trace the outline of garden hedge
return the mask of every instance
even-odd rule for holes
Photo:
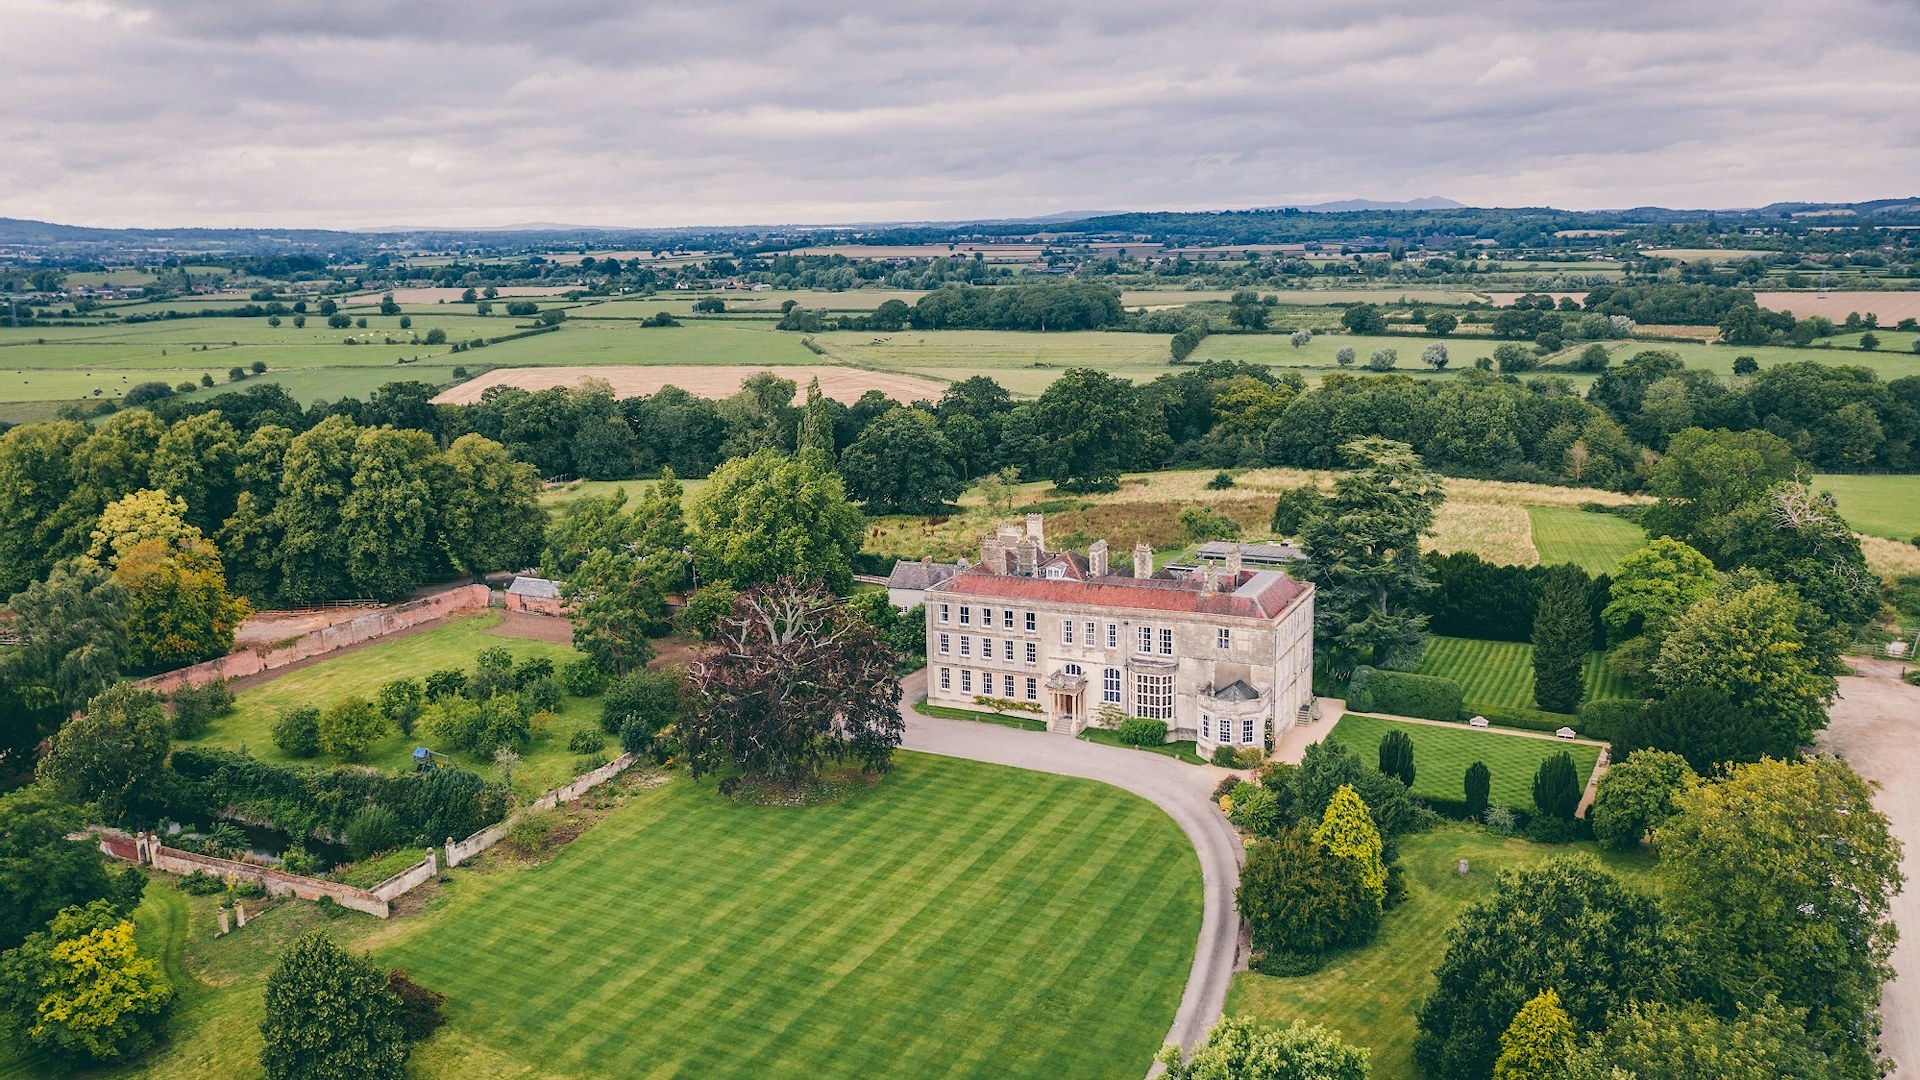
[[[1459,684],[1450,679],[1362,666],[1356,669],[1348,687],[1347,706],[1355,711],[1385,713],[1452,722],[1461,718],[1462,692]]]
[[[1591,738],[1608,741],[1615,740],[1646,711],[1649,702],[1643,699],[1601,699],[1584,703],[1580,708],[1577,726],[1582,733]]]

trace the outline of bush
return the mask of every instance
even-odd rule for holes
[[[1235,488],[1235,482],[1231,474],[1225,471],[1218,471],[1206,484],[1207,490],[1225,490]]]
[[[232,713],[234,706],[234,695],[227,679],[217,679],[201,685],[181,687],[169,697],[173,707],[172,732],[175,739],[186,740],[194,738],[203,732],[212,719]]]
[[[1631,730],[1646,710],[1648,702],[1641,699],[1601,699],[1587,702],[1580,707],[1576,725],[1582,734],[1590,738],[1606,741],[1612,741]]]
[[[1579,720],[1577,716],[1513,707],[1499,707],[1473,703],[1463,706],[1463,713],[1485,717],[1494,726],[1549,733],[1555,732],[1562,727],[1574,727],[1578,730]]]
[[[410,735],[421,712],[424,698],[424,689],[418,681],[410,679],[397,679],[384,684],[377,693],[376,702],[382,717],[395,724],[404,734]]]
[[[1165,744],[1169,726],[1165,721],[1138,717],[1129,717],[1122,721],[1118,730],[1118,738],[1123,744],[1140,747],[1158,746]]]
[[[375,805],[363,807],[352,816],[343,832],[342,840],[354,859],[359,860],[395,847],[402,841],[402,830],[397,815],[385,807]]]
[[[1491,806],[1484,812],[1484,821],[1489,830],[1500,836],[1513,836],[1517,830],[1516,815],[1512,809],[1502,806]]]
[[[1543,761],[1536,773],[1532,787],[1533,800],[1542,817],[1554,817],[1567,822],[1572,820],[1582,795],[1584,786],[1579,778],[1571,755],[1564,750]]]
[[[623,744],[627,741],[625,730],[629,724],[637,723],[645,728],[648,736],[657,733],[673,722],[681,708],[682,678],[678,672],[656,672],[640,671],[615,680],[607,688],[603,698],[601,728],[608,734],[621,734]]]
[[[336,702],[321,715],[318,723],[320,748],[327,753],[340,756],[350,761],[356,760],[385,734],[386,726],[372,702],[357,696],[350,696]]]
[[[606,737],[603,732],[590,728],[582,728],[574,731],[567,743],[569,752],[577,754],[597,754],[604,749]]]
[[[559,815],[556,810],[530,810],[515,819],[504,841],[523,857],[532,857],[543,852],[551,835],[558,824]]]
[[[515,688],[523,690],[542,679],[551,679],[555,674],[555,667],[551,659],[544,657],[528,657],[513,668],[513,681]]]
[[[319,728],[320,711],[312,706],[292,706],[282,708],[272,728],[272,740],[281,751],[294,758],[310,758],[316,756],[320,751]]]
[[[1347,700],[1348,707],[1358,712],[1378,712],[1452,722],[1458,720],[1461,714],[1462,692],[1458,684],[1450,679],[1362,666],[1356,669],[1349,685]]]
[[[559,676],[560,682],[567,694],[578,697],[588,697],[599,693],[605,685],[605,674],[591,658],[581,657],[569,662],[560,669]]]
[[[430,673],[425,682],[427,700],[434,702],[438,702],[449,697],[458,695],[463,692],[467,682],[467,673],[460,669],[443,669]]]
[[[1210,757],[1211,764],[1225,768],[1233,768],[1237,767],[1238,756],[1233,747],[1229,746],[1217,746]],[[1230,785],[1233,781],[1229,778],[1221,782]]]

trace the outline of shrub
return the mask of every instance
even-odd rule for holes
[[[555,666],[550,658],[542,657],[528,657],[513,668],[513,685],[518,689],[525,689],[539,680],[552,678],[555,674]]]
[[[311,706],[291,706],[282,708],[272,728],[272,738],[276,746],[289,756],[297,758],[312,758],[320,752],[319,726],[320,710]]]
[[[359,860],[397,846],[403,839],[401,825],[397,816],[385,806],[364,806],[352,816],[343,832],[342,839],[354,859]]]
[[[1333,856],[1303,828],[1292,828],[1269,840],[1259,841],[1249,850],[1235,901],[1247,920],[1254,951],[1275,958],[1295,953],[1316,956],[1334,948],[1369,941],[1377,931],[1382,911],[1376,893],[1369,889],[1360,860]],[[1282,961],[1284,967],[1298,963]]]
[[[569,738],[567,745],[569,752],[577,754],[597,754],[604,749],[606,738],[604,732],[591,728],[583,728],[575,730]]]
[[[268,1080],[303,1080],[322,1077],[400,1077],[410,1050],[387,975],[335,943],[327,934],[315,930],[295,942],[284,953],[266,985],[261,1061]],[[324,899],[321,906],[327,910],[331,898]]]
[[[1232,811],[1227,815],[1233,824],[1249,832],[1259,835],[1272,835],[1277,832],[1281,824],[1281,815],[1277,797],[1273,791],[1264,787],[1242,783],[1233,792]]]
[[[1503,806],[1491,806],[1484,812],[1484,821],[1489,830],[1500,836],[1513,836],[1517,829],[1516,816],[1512,810]]]
[[[1550,733],[1556,732],[1561,727],[1573,726],[1578,730],[1579,721],[1576,716],[1515,707],[1491,706],[1479,703],[1472,703],[1464,706],[1464,711],[1482,716],[1495,726]]]
[[[404,970],[395,969],[389,973],[388,988],[398,1000],[395,1017],[408,1040],[417,1041],[427,1038],[446,1021],[440,1009],[446,1000],[445,996],[415,983]]]
[[[1238,756],[1233,747],[1229,746],[1217,746],[1210,757],[1210,761],[1213,765],[1226,768],[1237,768]],[[1233,782],[1229,778],[1222,782],[1229,785]]]
[[[449,697],[463,693],[467,681],[467,673],[462,669],[443,669],[430,673],[425,682],[427,700],[437,702]]]
[[[1464,781],[1465,809],[1469,818],[1479,820],[1487,813],[1491,786],[1490,768],[1483,762],[1476,761],[1466,769]]]
[[[1596,838],[1618,848],[1636,849],[1646,835],[1676,813],[1673,796],[1697,784],[1699,779],[1684,757],[1674,753],[1640,749],[1614,765],[1601,777],[1589,815]]]
[[[581,657],[569,662],[560,669],[559,679],[566,693],[578,697],[587,697],[597,694],[604,688],[605,674],[591,658]]]
[[[1564,750],[1544,760],[1537,771],[1532,786],[1533,801],[1541,816],[1552,817],[1571,822],[1584,790],[1571,755]]]
[[[410,679],[397,679],[384,684],[378,692],[376,700],[378,709],[383,717],[397,726],[404,734],[411,735],[414,725],[420,714],[424,698],[424,689],[418,681]]]
[[[1579,709],[1577,727],[1584,736],[1610,742],[1632,729],[1647,709],[1648,702],[1641,699],[1601,699],[1584,703]]]
[[[601,728],[608,734],[620,733],[624,744],[628,741],[624,731],[630,723],[644,726],[649,737],[672,723],[677,716],[682,704],[682,676],[676,671],[655,672],[640,671],[615,680],[607,688],[603,698]]]
[[[559,708],[563,699],[563,692],[558,681],[550,675],[533,680],[522,689],[521,694],[534,712],[551,712]]]
[[[1231,474],[1223,470],[1216,473],[1206,484],[1207,490],[1227,490],[1236,487],[1235,482]]]
[[[515,819],[504,841],[523,857],[532,857],[543,852],[549,838],[558,824],[558,813],[552,809],[527,811]]]
[[[173,707],[172,730],[174,738],[184,740],[195,738],[204,731],[212,719],[231,713],[234,707],[234,695],[227,679],[216,679],[198,686],[186,686],[174,691],[170,698]]]
[[[372,703],[358,696],[350,696],[334,703],[321,715],[318,723],[320,748],[327,753],[340,756],[350,761],[356,760],[385,733],[385,725]]]
[[[1123,744],[1142,747],[1164,745],[1168,731],[1168,724],[1162,720],[1134,717],[1127,717],[1121,724],[1118,730],[1118,738]]]
[[[1377,712],[1453,722],[1461,716],[1462,693],[1458,684],[1450,679],[1362,666],[1356,669],[1349,686],[1347,701],[1349,708],[1362,712]]]
[[[1404,731],[1392,730],[1381,738],[1378,749],[1379,772],[1397,778],[1410,789],[1413,784],[1416,774],[1414,759],[1414,748],[1410,736]]]

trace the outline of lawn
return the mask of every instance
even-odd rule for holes
[[[1902,541],[1920,534],[1920,475],[1860,475],[1820,474],[1813,479],[1815,488],[1833,493],[1843,515],[1856,531]]]
[[[1380,739],[1391,730],[1403,731],[1414,741],[1416,773],[1412,793],[1426,797],[1455,800],[1463,799],[1466,769],[1477,760],[1486,763],[1491,775],[1490,803],[1525,810],[1532,809],[1532,780],[1542,761],[1562,751],[1572,754],[1580,778],[1589,778],[1598,760],[1598,746],[1469,727],[1404,723],[1348,713],[1338,721],[1328,737],[1352,749],[1366,764],[1376,763]]]
[[[1535,709],[1532,648],[1530,644],[1457,638],[1435,635],[1430,637],[1418,673],[1449,678],[1460,684],[1467,707]],[[1635,697],[1631,684],[1608,670],[1603,652],[1590,653],[1585,672],[1585,699]]]
[[[567,646],[491,633],[502,619],[497,613],[478,613],[406,637],[366,646],[287,673],[238,694],[235,713],[215,720],[195,743],[244,750],[268,762],[293,763],[272,741],[271,729],[282,707],[308,704],[324,709],[334,701],[354,694],[372,699],[381,684],[403,676],[422,680],[432,671],[445,668],[473,669],[475,655],[485,647],[505,647],[515,658],[546,657],[559,666],[580,655]],[[580,760],[565,748],[570,734],[579,728],[598,728],[599,700],[567,697],[547,732],[534,738],[514,772],[514,786],[524,800],[562,784],[582,770]],[[395,728],[369,751],[362,763],[389,772],[411,768],[410,753],[416,744],[443,750],[425,729],[417,726],[413,736],[404,736]],[[498,780],[498,765],[456,751],[452,756],[457,765]],[[610,739],[599,760],[609,760],[619,749]],[[337,764],[333,759],[319,758],[312,763]]]
[[[713,783],[679,779],[635,795],[543,866],[454,871],[448,884],[429,890],[426,913],[386,924],[352,915],[328,927],[373,949],[374,959],[448,995],[449,1024],[415,1053],[413,1076],[652,1076],[1139,1077],[1166,1036],[1191,962],[1202,902],[1197,860],[1177,825],[1146,802],[1104,784],[903,752],[879,786],[841,803],[803,808],[744,807],[717,796]],[[184,918],[188,897],[150,889],[142,939],[184,957],[196,972],[173,1023],[174,1039],[146,1063],[148,1077],[257,1076],[260,983],[295,930],[321,920],[312,904],[281,905],[232,937],[208,942],[211,911]]]
[[[1411,1058],[1419,1004],[1434,987],[1433,971],[1446,952],[1446,933],[1468,906],[1493,894],[1498,871],[1524,869],[1557,855],[1576,851],[1597,856],[1612,871],[1642,888],[1650,887],[1649,857],[1604,851],[1589,843],[1550,848],[1460,824],[1402,838],[1398,845],[1407,887],[1406,901],[1385,916],[1379,936],[1369,946],[1335,957],[1321,972],[1298,978],[1277,978],[1244,971],[1235,975],[1226,1007],[1227,1015],[1247,1015],[1278,1026],[1297,1020],[1326,1025],[1341,1032],[1348,1041],[1371,1049],[1372,1080],[1420,1080]],[[1469,861],[1470,874],[1459,875],[1456,864],[1463,858]]]
[[[1598,513],[1567,507],[1529,506],[1527,512],[1540,565],[1571,563],[1592,574],[1612,574],[1622,558],[1646,543],[1645,533],[1639,526],[1617,515]]]

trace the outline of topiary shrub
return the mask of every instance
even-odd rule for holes
[[[1484,762],[1475,761],[1466,771],[1464,779],[1465,808],[1470,819],[1478,820],[1486,814],[1489,805],[1491,783],[1490,770]]]
[[[1410,737],[1405,731],[1393,730],[1383,736],[1378,747],[1378,768],[1381,773],[1397,778],[1411,790],[1416,774],[1414,759],[1414,748]]]
[[[1356,668],[1349,685],[1347,700],[1348,707],[1356,711],[1386,713],[1452,722],[1461,718],[1462,692],[1458,684],[1450,679],[1362,666]]]
[[[1578,777],[1576,767],[1570,754],[1564,750],[1545,759],[1537,770],[1532,787],[1533,800],[1540,817],[1552,817],[1568,823],[1572,820],[1583,792],[1583,785]]]
[[[1138,717],[1129,717],[1122,721],[1118,730],[1118,738],[1123,744],[1140,747],[1158,746],[1165,744],[1169,726],[1165,721]]]

